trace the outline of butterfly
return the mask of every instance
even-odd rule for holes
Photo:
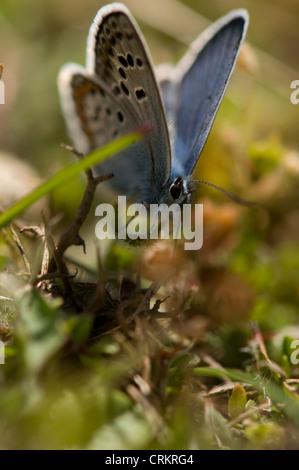
[[[117,193],[146,204],[183,204],[191,202],[193,189],[192,174],[206,141],[235,66],[247,29],[249,20],[247,10],[241,9],[232,11],[213,24],[194,41],[185,55],[177,65],[169,69],[160,80],[157,78],[147,44],[136,22],[126,6],[120,3],[112,3],[100,9],[90,28],[87,43],[86,68],[73,63],[64,64],[57,78],[62,107],[69,133],[77,150],[84,154],[101,147],[112,140],[149,122],[151,130],[144,139],[97,166],[96,171],[100,174],[114,173],[114,177],[110,183]]]

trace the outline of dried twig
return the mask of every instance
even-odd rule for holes
[[[22,233],[30,234],[38,238],[43,239],[43,243],[44,245],[42,262],[40,274],[36,274],[35,278],[31,280],[33,285],[37,285],[40,289],[45,290],[47,285],[46,280],[53,279],[54,277],[53,275],[48,278],[46,277],[48,272],[49,262],[49,252],[47,240],[46,238],[45,227],[41,228],[38,226],[25,226],[19,231]]]
[[[162,283],[158,282],[153,282],[147,290],[144,296],[144,297],[135,311],[130,317],[128,317],[126,321],[129,323],[138,315],[143,311],[145,310],[149,311],[150,309],[150,301],[153,296],[158,292],[162,285]]]
[[[71,246],[83,246],[84,252],[85,252],[85,241],[80,237],[79,232],[80,229],[87,217],[89,213],[97,186],[102,182],[112,178],[113,174],[98,177],[94,178],[91,170],[86,170],[87,180],[87,186],[84,193],[82,201],[73,220],[64,232],[55,248],[55,256],[52,257],[49,264],[49,271],[51,272],[55,270],[55,266],[59,268],[57,265],[61,260],[65,251]],[[71,147],[63,145],[64,147],[72,151],[78,158],[82,158],[81,154],[77,152]]]
[[[10,301],[15,302],[15,299],[3,296],[0,296],[0,301]]]
[[[37,282],[39,283],[46,280],[52,280],[57,278],[66,279],[64,278],[73,279],[77,276],[78,271],[76,271],[76,273],[72,275],[59,272],[51,273],[44,274],[37,277]]]
[[[20,240],[12,225],[10,225],[10,229],[13,237],[20,253],[22,257],[27,273],[31,274],[31,268],[28,260],[25,253],[24,249]]]
[[[49,251],[51,258],[49,265],[48,272],[42,274],[51,274],[58,271],[64,276],[61,277],[65,290],[66,294],[70,296],[75,304],[79,307],[82,307],[79,301],[73,296],[73,292],[69,280],[69,275],[68,270],[64,261],[61,257],[57,256],[55,243],[52,236],[51,231],[51,221],[47,219],[45,213],[42,214],[45,228],[45,234],[47,247]],[[50,269],[50,265],[52,261],[52,267],[56,269]]]

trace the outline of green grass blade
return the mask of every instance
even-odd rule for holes
[[[243,383],[247,383],[253,385],[255,382],[252,374],[245,373],[238,371],[224,368],[220,369],[211,367],[197,367],[193,369],[193,375],[214,377],[219,379],[228,378],[231,380]]]
[[[73,164],[72,164],[58,172],[47,181],[39,186],[19,201],[14,204],[8,209],[0,215],[0,229],[9,224],[14,218],[19,216],[23,212],[31,205],[41,198],[48,194],[58,186],[67,182],[76,176],[81,172],[86,170],[104,160],[130,146],[143,137],[149,130],[145,128],[136,131],[116,140],[100,149],[94,151],[84,158]]]
[[[221,380],[227,378],[233,381],[247,384],[251,386],[259,392],[267,395],[271,399],[273,403],[283,404],[282,410],[287,414],[298,426],[299,422],[299,398],[295,393],[291,393],[284,387],[282,385],[269,380],[265,380],[262,376],[258,374],[246,373],[239,371],[228,369],[219,369],[211,367],[197,367],[193,369],[194,375],[201,376],[214,377]]]

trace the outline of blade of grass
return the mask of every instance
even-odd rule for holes
[[[203,376],[208,376],[217,378],[222,379],[228,378],[233,381],[244,383],[251,385],[255,383],[253,376],[250,374],[237,371],[228,369],[221,369],[210,367],[197,367],[193,369],[194,375]]]
[[[281,384],[268,380],[263,379],[263,377],[257,374],[247,373],[224,368],[222,369],[217,369],[210,367],[198,367],[193,369],[194,375],[213,377],[220,379],[228,378],[234,381],[243,383],[251,386],[260,393],[264,393],[271,399],[273,403],[280,404],[284,413],[298,425],[299,423],[299,399],[298,395],[291,393]]]
[[[38,200],[48,194],[58,186],[67,182],[76,176],[81,172],[86,170],[113,155],[123,150],[133,144],[144,136],[149,130],[148,128],[144,126],[136,131],[118,139],[100,149],[94,151],[84,158],[73,164],[59,171],[47,181],[38,187],[13,205],[3,213],[0,216],[0,229],[8,225],[14,218],[18,216],[31,205]]]

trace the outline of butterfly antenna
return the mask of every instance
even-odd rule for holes
[[[243,199],[232,193],[212,183],[202,180],[191,180],[190,182],[194,183],[198,183],[207,185],[213,188],[218,190],[224,194],[232,200],[238,204],[242,205],[256,209],[259,207],[257,203]]]

